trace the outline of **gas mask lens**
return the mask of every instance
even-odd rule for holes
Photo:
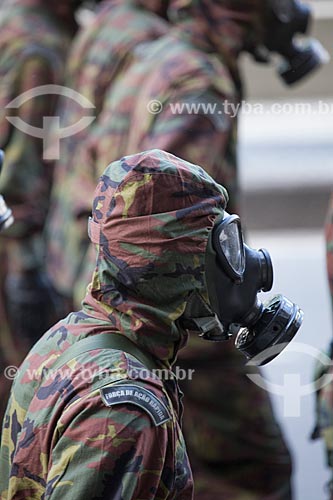
[[[206,282],[210,304],[224,330],[219,335],[216,329],[211,331],[207,329],[202,336],[206,339],[215,341],[224,340],[236,335],[236,347],[248,358],[261,365],[266,364],[280,353],[298,332],[303,320],[303,314],[299,307],[280,294],[267,303],[262,303],[258,296],[259,291],[268,291],[272,288],[273,280],[273,267],[269,253],[266,249],[255,250],[244,244],[242,235],[240,219],[235,215],[230,215],[226,213],[224,219],[216,222],[209,239],[206,254]]]
[[[222,221],[218,228],[215,235],[215,243],[219,248],[219,254],[227,272],[232,279],[242,281],[245,268],[245,258],[243,240],[240,221],[239,217],[235,215],[227,215]]]

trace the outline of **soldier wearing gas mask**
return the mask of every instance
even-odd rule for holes
[[[201,166],[217,181],[226,186],[230,197],[228,206],[231,213],[239,213],[237,167],[237,116],[229,115],[224,102],[238,106],[243,97],[242,84],[239,67],[239,55],[246,51],[267,62],[272,51],[280,53],[289,64],[296,80],[307,74],[324,60],[314,48],[310,49],[312,59],[316,59],[316,64],[301,64],[302,72],[296,63],[309,57],[304,48],[294,48],[296,33],[301,25],[297,19],[311,16],[296,2],[288,2],[290,15],[283,15],[277,9],[280,4],[262,0],[253,1],[203,0],[171,0],[168,13],[172,26],[169,33],[156,40],[138,44],[129,63],[108,89],[96,127],[75,158],[71,182],[72,204],[83,215],[91,211],[89,200],[96,181],[110,159],[158,147]],[[197,382],[183,382],[186,410],[184,417],[184,427],[196,481],[196,495],[198,499],[218,498],[225,492],[229,499],[241,499],[244,492],[252,499],[261,500],[273,495],[280,500],[291,499],[291,459],[278,425],[275,420],[267,393],[249,382],[243,356],[228,342],[204,347],[192,335],[189,348],[181,354],[179,360],[184,368],[196,368]],[[94,251],[87,256],[74,286],[76,308],[84,295],[84,290],[94,265]],[[276,301],[269,306],[270,314],[264,315],[259,323],[260,332],[269,331],[272,324],[268,320],[278,311],[287,310],[290,305]],[[238,342],[250,356],[258,352],[257,339],[251,344],[252,329],[239,331]],[[271,33],[283,46],[268,47]],[[207,105],[216,107],[216,112],[204,112]],[[186,106],[196,106],[197,112],[191,112]],[[291,52],[301,57],[291,58]],[[266,341],[270,334],[260,337]]]
[[[0,497],[5,500],[21,497],[81,500],[85,499],[160,500],[193,500],[193,480],[181,428],[182,407],[178,383],[171,370],[179,350],[185,347],[190,331],[199,332],[205,339],[199,339],[203,349],[206,339],[222,340],[238,327],[246,328],[251,336],[247,349],[248,356],[276,344],[281,350],[299,329],[302,312],[282,295],[275,301],[281,305],[272,313],[272,305],[263,306],[257,298],[258,290],[271,288],[272,280],[272,265],[267,251],[250,249],[244,245],[239,218],[225,213],[228,193],[201,168],[160,150],[152,150],[123,158],[110,164],[99,180],[95,193],[92,216],[89,221],[89,235],[97,253],[95,270],[80,311],[72,313],[52,327],[30,351],[16,377],[6,415],[0,455]],[[234,498],[233,488],[226,483],[219,498]],[[252,496],[238,490],[246,499]],[[219,368],[224,373],[223,363]]]

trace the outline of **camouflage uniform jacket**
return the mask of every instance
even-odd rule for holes
[[[179,422],[180,415],[177,385],[175,380],[163,383],[153,374],[142,378],[142,366],[130,355],[114,350],[108,351],[96,349],[78,356],[52,372],[52,366],[62,352],[84,339],[103,332],[111,336],[116,333],[127,338],[152,357],[168,372],[179,348],[186,344],[187,334],[176,322],[184,312],[189,295],[195,293],[207,300],[205,273],[205,253],[209,234],[217,217],[223,216],[227,195],[224,189],[216,183],[200,168],[161,151],[156,150],[124,158],[110,165],[101,178],[95,193],[93,215],[90,225],[90,235],[97,248],[96,269],[81,311],[71,314],[48,331],[34,347],[22,365],[14,384],[4,423],[0,462],[1,471],[0,496],[2,500],[25,498],[118,499],[191,499],[193,483]],[[139,386],[141,391],[152,393],[167,410],[170,418],[157,427],[146,411],[136,404],[119,404],[109,407],[102,400],[100,390],[119,391],[119,384]]]
[[[94,108],[91,113],[97,117],[101,112],[106,91],[112,83],[124,69],[128,63],[133,50],[138,43],[157,38],[166,32],[168,25],[155,15],[135,5],[135,1],[104,0],[95,20],[79,33],[73,43],[66,70],[66,86],[74,90],[89,101]],[[79,266],[82,261],[82,245],[77,235],[83,233],[86,241],[86,223],[79,217],[88,213],[81,213],[81,204],[73,204],[73,193],[71,189],[74,165],[78,160],[78,153],[85,143],[94,125],[93,121],[90,126],[75,134],[60,141],[60,159],[56,162],[51,203],[51,210],[47,226],[48,254],[47,263],[49,276],[57,290],[66,296],[70,296]],[[77,123],[91,112],[81,102],[66,98],[61,99],[57,114],[61,116],[62,126],[69,126]],[[78,188],[77,184],[75,191],[87,191],[84,184]],[[88,195],[91,202],[92,192]]]

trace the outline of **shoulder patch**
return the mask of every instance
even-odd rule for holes
[[[171,419],[170,413],[162,401],[161,401],[150,391],[137,384],[114,384],[100,389],[100,394],[105,405],[110,407],[114,405],[126,403],[132,404],[138,406],[147,412],[156,426],[161,425]]]

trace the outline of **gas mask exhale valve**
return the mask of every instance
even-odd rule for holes
[[[0,232],[6,229],[11,226],[14,221],[13,217],[12,212],[7,206],[3,197],[0,194]],[[4,154],[2,150],[0,150],[0,175],[1,173],[3,163],[4,155]]]
[[[265,26],[263,44],[257,47],[252,51],[255,58],[258,62],[270,62],[270,53],[276,53],[282,57],[282,62],[278,70],[279,75],[287,85],[291,85],[297,82],[321,66],[329,61],[330,57],[328,53],[323,47],[318,40],[307,38],[300,40],[296,37],[300,35],[306,35],[310,29],[311,19],[311,8],[303,4],[298,0],[268,0],[265,12]]]
[[[223,332],[219,334],[217,330],[209,331],[202,335],[207,340],[218,341],[236,335],[235,346],[249,359],[255,358],[256,364],[263,365],[269,362],[279,354],[293,338],[301,326],[303,319],[303,313],[300,308],[282,295],[278,295],[265,304],[258,299],[258,293],[271,290],[273,283],[273,267],[269,253],[263,249],[256,251],[244,244],[239,216],[226,214],[224,218],[215,225],[209,239],[206,256],[206,277],[209,301],[223,328]]]

